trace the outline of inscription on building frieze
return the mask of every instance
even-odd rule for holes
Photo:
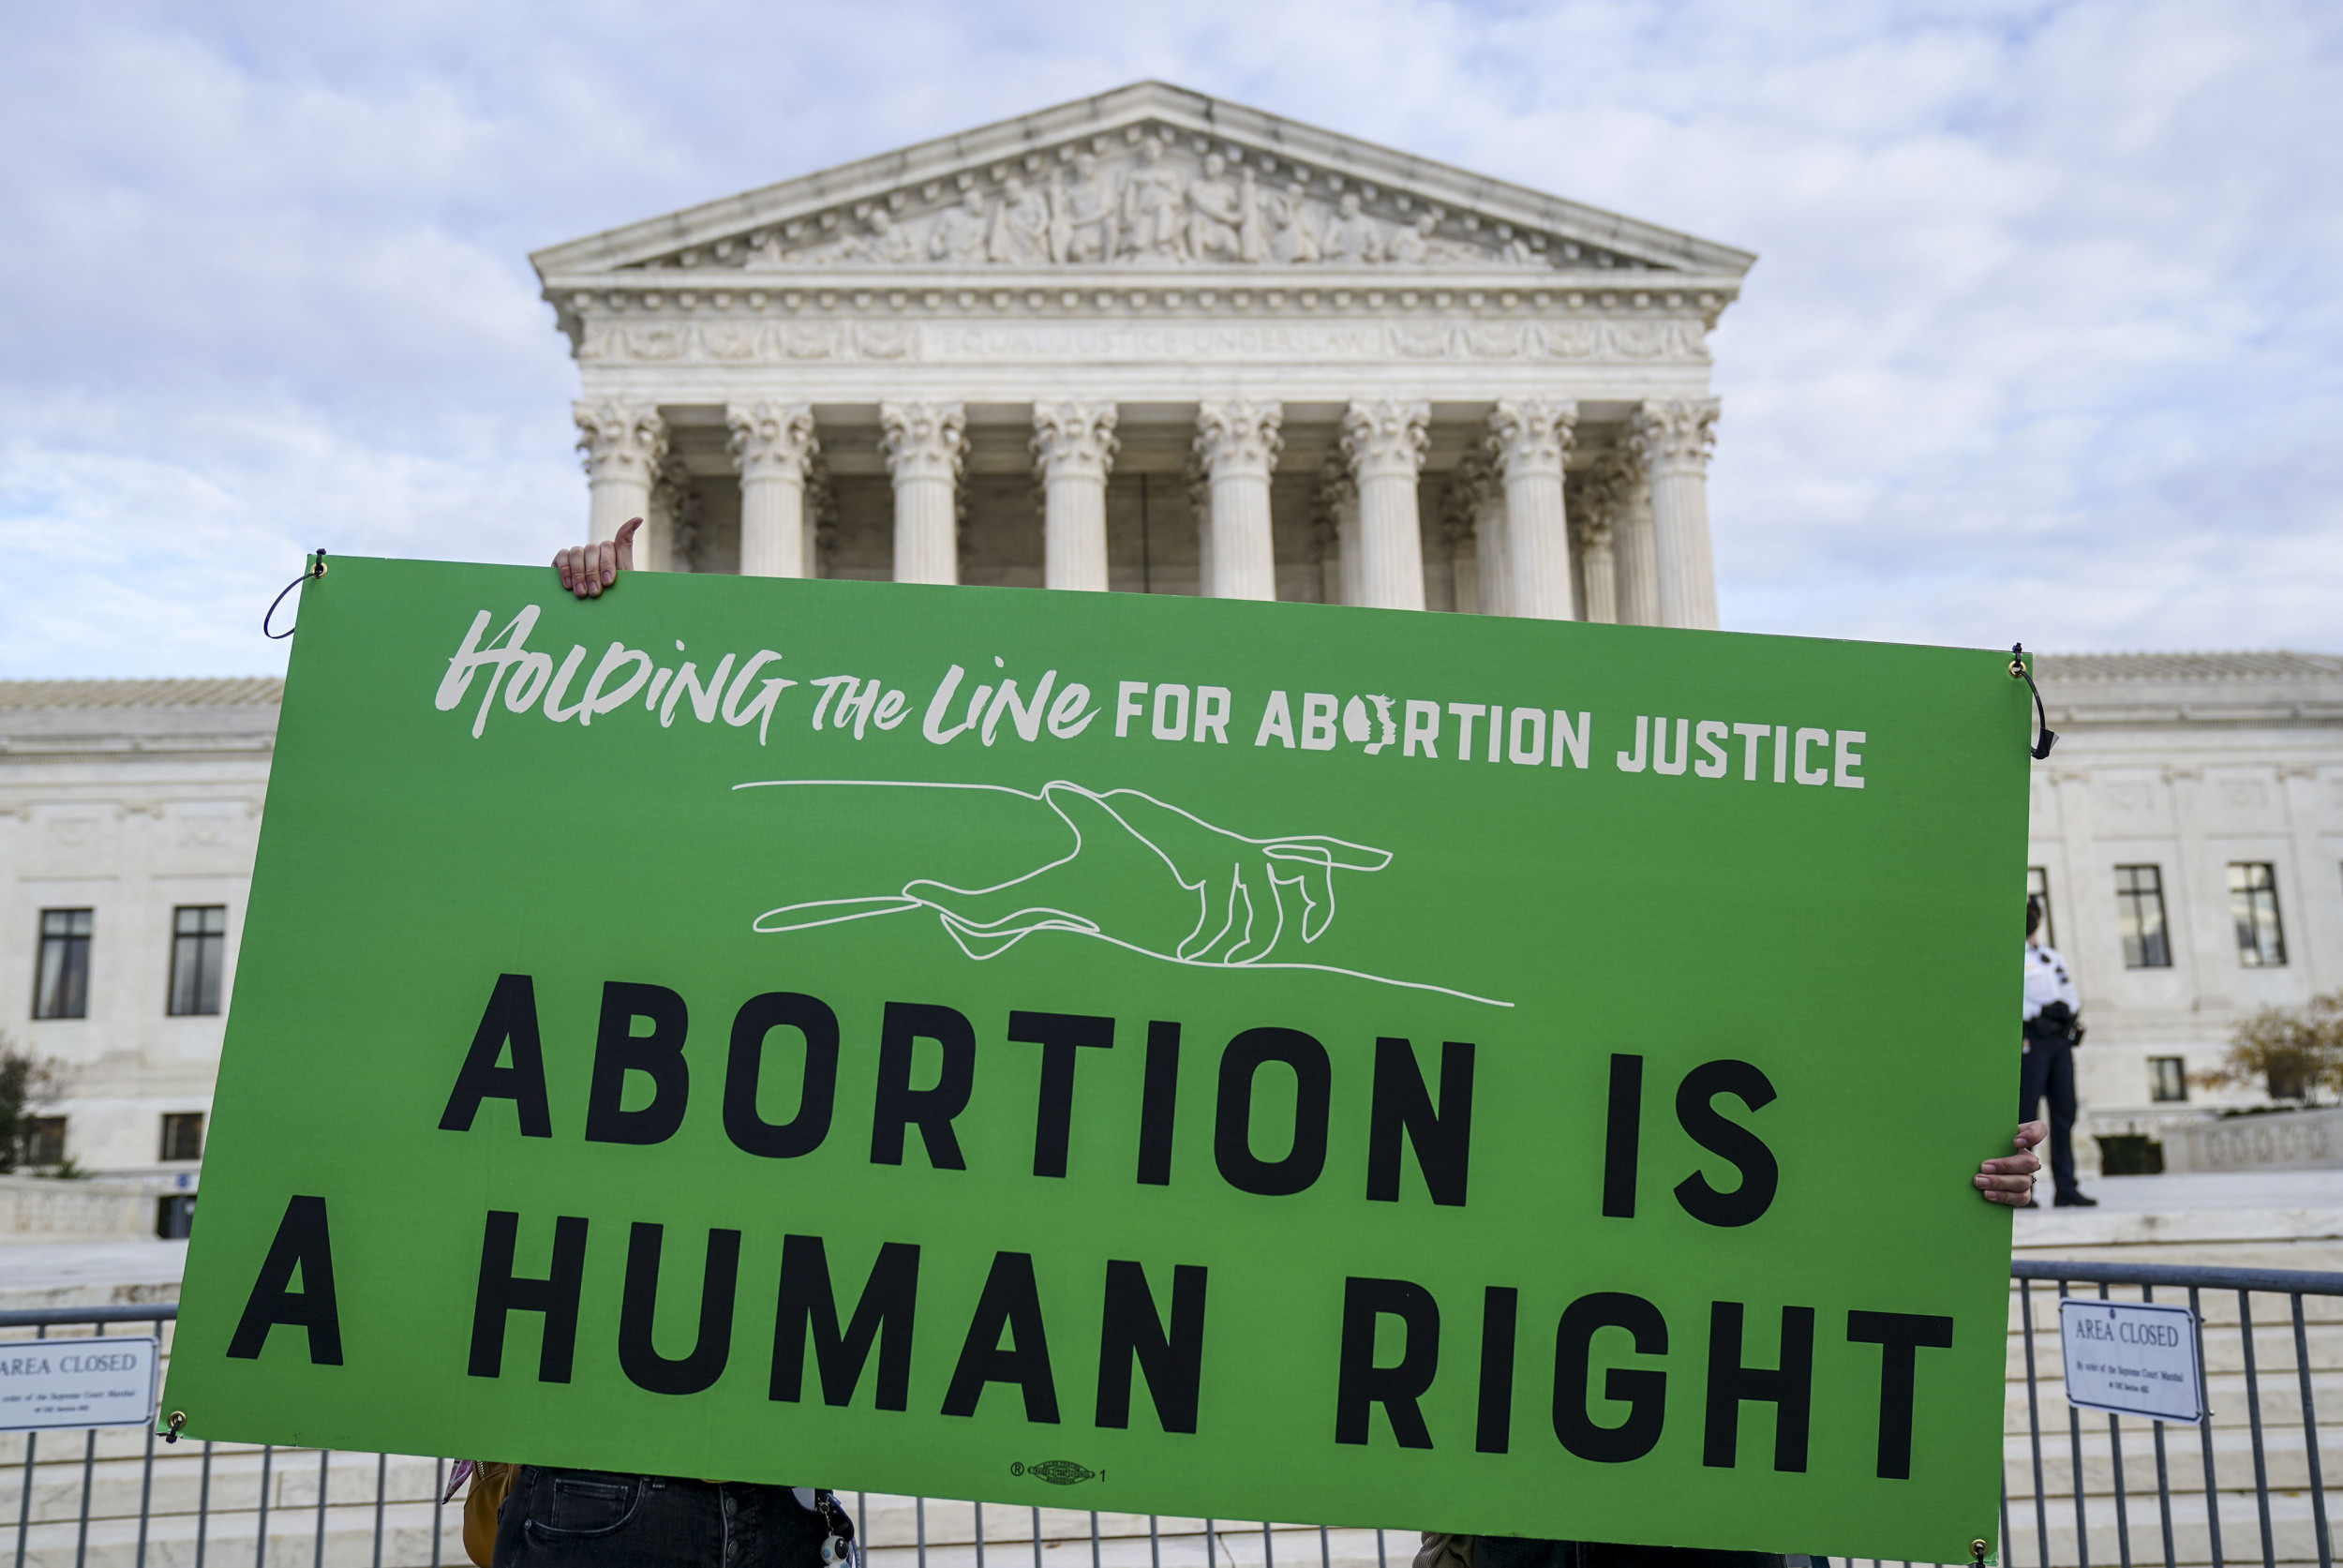
[[[768,363],[837,361],[975,363],[1014,362],[1247,363],[1426,361],[1605,361],[1708,363],[1706,334],[1696,318],[1669,317],[1546,321],[933,321],[828,320],[733,320],[640,321],[597,318],[585,321],[577,356],[581,361],[634,363]]]

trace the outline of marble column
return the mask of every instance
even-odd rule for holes
[[[1618,620],[1614,547],[1615,529],[1608,514],[1591,514],[1581,520],[1578,526],[1580,560],[1583,574],[1584,600],[1582,619],[1589,622],[1615,623]]]
[[[1351,405],[1344,418],[1341,444],[1358,484],[1361,569],[1357,603],[1375,607],[1422,610],[1425,606],[1425,580],[1417,481],[1428,442],[1428,402],[1385,399]]]
[[[1492,459],[1484,452],[1470,452],[1459,464],[1454,482],[1463,495],[1463,504],[1469,508],[1475,546],[1477,612],[1485,615],[1509,615],[1509,578],[1505,491]]]
[[[1219,597],[1275,600],[1276,592],[1270,501],[1270,477],[1282,445],[1280,403],[1263,400],[1233,399],[1203,403],[1200,408],[1195,449],[1210,483],[1211,544],[1205,594]]]
[[[1492,414],[1488,447],[1502,477],[1506,500],[1507,613],[1523,619],[1574,620],[1571,586],[1567,514],[1564,501],[1564,462],[1574,437],[1575,403],[1543,399],[1500,400]]]
[[[1099,591],[1108,589],[1106,488],[1108,472],[1119,443],[1114,434],[1116,406],[1111,402],[1059,401],[1035,404],[1032,447],[1044,493],[1045,587]]]
[[[1660,625],[1656,552],[1648,478],[1631,442],[1627,447],[1605,455],[1597,465],[1596,475],[1611,503],[1617,617],[1621,624]]]
[[[650,515],[650,491],[668,446],[664,426],[655,405],[629,405],[608,400],[598,404],[574,403],[574,418],[581,433],[577,443],[589,482],[589,536],[595,542],[610,541],[629,518]]]
[[[964,406],[958,402],[887,402],[880,403],[881,444],[892,478],[895,504],[894,581],[952,585],[958,581],[956,489],[966,449]]]
[[[682,457],[671,454],[659,462],[650,490],[643,526],[634,540],[633,559],[635,570],[664,572],[674,570],[678,560],[688,558],[691,542],[683,537],[696,529],[695,499],[689,466]]]
[[[797,577],[812,575],[807,494],[808,467],[820,452],[810,404],[769,400],[728,407],[729,445],[739,475],[741,500],[739,573],[744,575]]]
[[[1458,613],[1477,613],[1480,607],[1479,569],[1474,524],[1475,508],[1470,493],[1453,475],[1440,495],[1441,540],[1446,561],[1450,590],[1450,608]]]
[[[1332,535],[1336,569],[1327,602],[1353,605],[1362,604],[1362,557],[1360,489],[1351,465],[1339,451],[1330,452],[1321,467],[1316,504],[1325,528]]]
[[[1714,630],[1718,624],[1706,494],[1706,469],[1720,405],[1716,399],[1644,402],[1631,422],[1631,436],[1649,477],[1660,624]]]

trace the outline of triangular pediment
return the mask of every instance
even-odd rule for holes
[[[1240,269],[1493,275],[1515,278],[1655,272],[1721,280],[1738,278],[1755,260],[1749,253],[1157,82],[1146,82],[540,250],[531,259],[548,285],[666,269],[806,276],[1052,274]]]

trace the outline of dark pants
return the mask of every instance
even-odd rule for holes
[[[1473,1568],[1783,1568],[1785,1558],[1777,1554],[1519,1538],[1478,1536],[1473,1548]],[[1815,1558],[1813,1561],[1827,1568],[1827,1559]]]
[[[2072,1129],[2077,1113],[2072,1041],[2066,1034],[2045,1035],[2028,1031],[2023,1036],[2025,1050],[2022,1062],[2020,1121],[2034,1120],[2037,1107],[2047,1091],[2050,1103],[2051,1137],[2051,1164],[2056,1195],[2062,1198],[2079,1195],[2072,1148]]]
[[[524,1466],[500,1509],[494,1550],[494,1568],[820,1568],[827,1531],[819,1514],[802,1507],[786,1486]]]

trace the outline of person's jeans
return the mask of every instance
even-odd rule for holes
[[[772,1485],[707,1482],[683,1478],[524,1466],[500,1512],[494,1556],[495,1568],[818,1568],[828,1531],[820,1514],[800,1505],[789,1487]]]
[[[1483,1536],[1476,1539],[1472,1557],[1473,1568],[1783,1568],[1784,1557],[1776,1554],[1523,1538]],[[1827,1559],[1815,1558],[1813,1562],[1827,1565]]]

